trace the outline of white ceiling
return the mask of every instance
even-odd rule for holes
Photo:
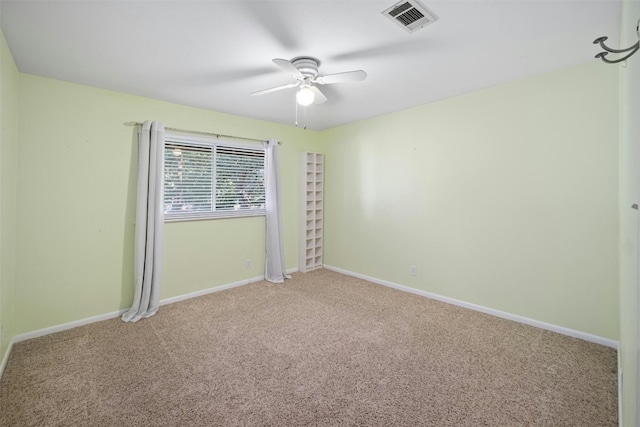
[[[295,118],[295,88],[253,98],[248,93],[295,81],[271,62],[273,58],[290,59],[297,56],[312,56],[321,60],[320,75],[362,69],[369,74],[364,82],[339,84],[321,87],[329,99],[325,104],[310,106],[307,111],[307,128],[324,129],[492,86],[516,79],[590,61],[599,50],[592,42],[598,36],[610,36],[609,46],[617,46],[620,15],[620,1],[554,0],[519,0],[421,1],[441,18],[411,35],[380,14],[397,1],[350,0],[234,1],[161,1],[149,0],[127,1],[2,1],[0,23],[19,70],[28,73],[238,115],[293,125]]]

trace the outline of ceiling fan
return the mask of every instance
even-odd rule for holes
[[[320,61],[311,57],[298,57],[290,60],[276,58],[272,61],[284,71],[294,77],[296,81],[291,83],[250,93],[253,96],[258,96],[294,87],[298,87],[296,98],[298,104],[307,106],[313,103],[318,104],[326,102],[327,98],[316,85],[323,85],[348,82],[355,82],[364,80],[367,76],[366,72],[362,70],[349,71],[321,76],[317,74]]]

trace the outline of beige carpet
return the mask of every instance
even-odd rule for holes
[[[298,273],[284,284],[257,283],[162,307],[158,315],[131,325],[114,319],[16,344],[0,384],[0,405],[2,426],[581,426],[617,426],[617,402],[616,351],[609,348],[434,301],[321,269],[307,274]]]

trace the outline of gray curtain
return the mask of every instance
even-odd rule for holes
[[[124,322],[135,322],[143,318],[149,317],[155,314],[159,307],[163,250],[163,229],[164,223],[163,200],[164,138],[164,125],[158,122],[145,121],[139,130],[138,137],[138,175],[134,254],[134,299],[131,308],[121,317]]]
[[[265,198],[266,220],[266,248],[265,271],[265,279],[270,282],[279,283],[283,282],[285,278],[292,278],[286,272],[283,246],[282,227],[279,180],[278,173],[278,160],[277,141],[273,140],[269,140],[266,145],[265,162]]]

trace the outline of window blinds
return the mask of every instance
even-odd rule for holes
[[[197,219],[219,217],[257,215],[264,214],[265,193],[264,180],[264,170],[265,152],[263,147],[248,147],[222,144],[201,143],[186,141],[175,141],[165,140],[164,197],[165,219],[170,220]]]

